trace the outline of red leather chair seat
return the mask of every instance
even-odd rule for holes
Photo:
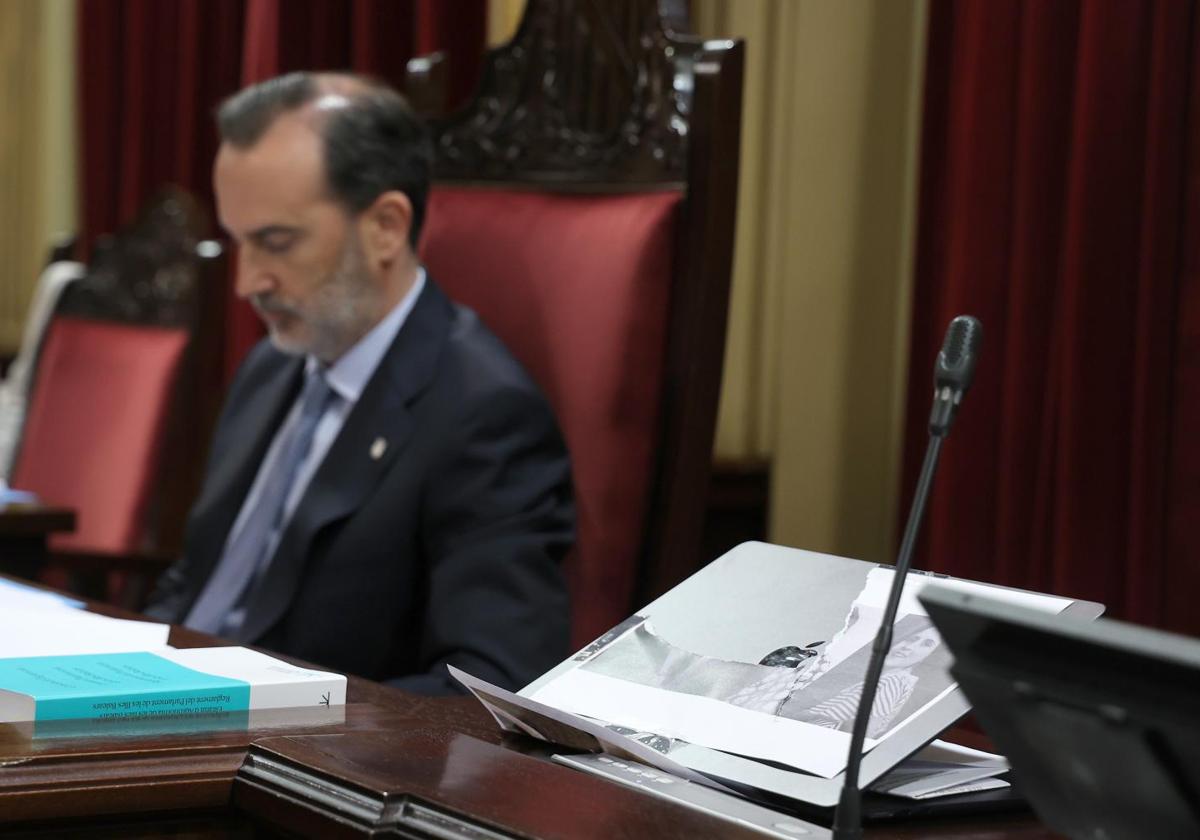
[[[626,617],[633,597],[658,437],[672,266],[672,250],[680,193],[673,191],[605,196],[439,187],[432,192],[420,253],[431,274],[453,298],[475,309],[527,368],[553,404],[572,457],[578,516],[577,547],[566,568],[572,596],[574,641],[582,645]]]
[[[120,553],[138,550],[142,544],[144,515],[166,424],[173,384],[188,338],[185,330],[145,327],[59,316],[51,322],[42,346],[12,485],[35,492],[44,503],[74,508],[77,513],[77,531],[54,538],[53,548]]]

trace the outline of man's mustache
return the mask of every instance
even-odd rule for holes
[[[250,303],[257,312],[263,315],[296,315],[297,311],[294,307],[269,294],[253,294],[249,298]]]

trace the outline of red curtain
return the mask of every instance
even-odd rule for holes
[[[1184,630],[1200,630],[1194,617],[1170,606],[1169,593],[1181,570],[1197,566],[1200,549],[1169,543],[1168,522],[1189,489],[1176,465],[1190,451],[1193,478],[1200,478],[1195,445],[1179,427],[1184,292],[1190,288],[1190,311],[1197,312],[1196,260],[1184,256],[1196,253],[1197,141],[1197,4],[1184,0],[1151,3],[934,0],[930,13],[905,466],[906,487],[912,488],[926,444],[932,365],[947,322],[958,313],[976,314],[984,324],[984,343],[974,385],[946,446],[914,565],[961,576],[1102,601],[1116,617]],[[1191,383],[1200,384],[1200,356],[1193,346]],[[1200,318],[1192,315],[1192,335],[1200,335]]]
[[[78,0],[78,79],[80,126],[82,240],[86,243],[125,224],[160,186],[171,183],[184,187],[212,208],[211,167],[217,144],[211,113],[219,101],[245,84],[297,69],[349,69],[369,73],[403,87],[405,62],[412,56],[443,49],[448,54],[448,94],[452,105],[463,101],[472,91],[479,74],[486,36],[486,0],[457,0],[451,4],[423,0]],[[257,319],[241,303],[233,301],[229,315],[226,369],[231,372],[261,332]]]
[[[89,246],[97,235],[112,232],[131,219],[143,203],[160,187],[171,182],[184,187],[211,204],[210,167],[217,144],[209,113],[216,102],[238,87],[244,10],[242,0],[123,0],[79,0],[77,89],[79,101],[82,242]]]

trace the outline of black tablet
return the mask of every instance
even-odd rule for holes
[[[1046,825],[1071,837],[1142,840],[1146,838],[1200,837],[1200,641],[1106,619],[1084,621],[1064,615],[1050,615],[994,600],[929,586],[918,596],[955,658],[951,670],[996,749],[1008,758],[1020,787]]]

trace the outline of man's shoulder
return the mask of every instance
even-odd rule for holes
[[[531,375],[506,344],[472,308],[455,302],[451,302],[453,313],[440,367],[442,374],[457,387],[466,389],[470,393],[491,392],[497,390],[513,390],[541,394]]]

